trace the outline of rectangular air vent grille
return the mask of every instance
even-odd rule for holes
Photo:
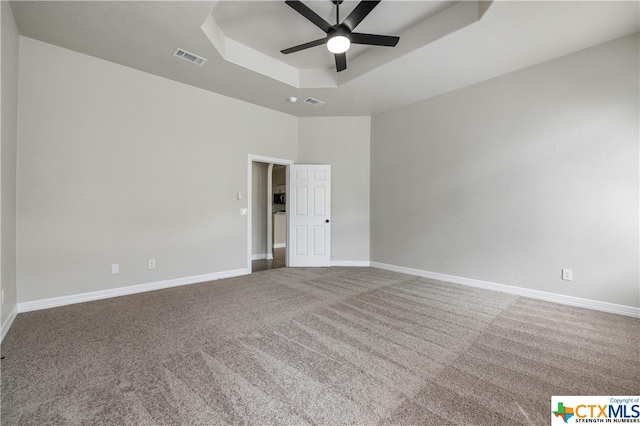
[[[208,60],[204,58],[179,48],[178,47],[172,55],[185,60],[195,64],[201,66]]]
[[[320,106],[324,104],[325,102],[309,97],[310,98],[305,99],[304,102],[315,106]]]

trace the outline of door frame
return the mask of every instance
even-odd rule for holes
[[[295,163],[293,160],[283,159],[279,158],[248,154],[247,161],[247,186],[246,199],[247,213],[247,269],[251,274],[252,270],[252,189],[252,165],[254,161],[256,162],[269,163],[287,166],[287,174],[288,172],[288,166]],[[288,244],[285,253],[285,265],[288,266],[289,249]],[[289,210],[287,207],[286,215],[288,227]],[[287,186],[286,195],[288,200],[288,195],[289,189]]]

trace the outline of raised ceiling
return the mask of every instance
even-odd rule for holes
[[[634,1],[512,2],[507,1],[487,2],[399,1],[385,0],[358,26],[358,31],[401,36],[401,42],[394,48],[357,46],[348,52],[349,69],[337,75],[331,56],[322,45],[284,58],[281,49],[322,37],[323,33],[281,1],[244,2],[240,1],[105,1],[11,1],[18,28],[22,35],[160,76],[297,116],[330,116],[371,115],[393,109],[639,31],[639,3]],[[179,47],[209,59],[202,68],[176,58],[171,55]],[[304,2],[328,21],[335,20],[333,5],[330,0]],[[292,95],[301,100],[310,97],[325,101],[317,108],[300,102],[293,104],[286,101]],[[357,2],[345,1],[341,16],[345,17]]]
[[[266,54],[273,58],[300,69],[313,69],[317,68],[334,69],[335,65],[333,57],[323,45],[290,55],[283,55],[279,50],[323,37],[325,33],[288,6],[284,2],[262,1],[224,1],[217,4],[212,13],[214,18],[226,36]],[[357,32],[393,35],[400,34],[456,3],[455,1],[421,1],[399,2],[382,1],[357,28]],[[329,23],[336,24],[336,6],[330,1],[309,1],[305,4]],[[360,1],[355,0],[345,0],[340,6],[340,21],[344,20]],[[353,45],[349,51],[349,59],[352,60],[373,48],[361,45]]]
[[[283,2],[262,1],[242,2],[218,2],[212,13],[201,27],[222,58],[290,85],[295,88],[336,88],[377,68],[464,27],[478,22],[491,3],[440,1],[418,2],[379,2],[360,24],[355,28],[356,32],[399,35],[401,41],[393,48],[355,45],[346,53],[348,69],[336,73],[333,55],[328,52],[325,45],[287,55],[280,53],[281,49],[324,38],[326,34]],[[336,22],[337,9],[331,0],[308,2],[310,8],[326,21]],[[353,11],[359,1],[344,1],[341,5],[341,21]]]

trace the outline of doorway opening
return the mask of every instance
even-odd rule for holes
[[[248,246],[247,268],[252,272],[288,266],[287,231],[288,225],[287,200],[288,202],[286,179],[289,164],[294,162],[290,160],[252,155],[248,155],[248,183],[247,198],[248,216],[247,221],[248,233],[247,248]]]

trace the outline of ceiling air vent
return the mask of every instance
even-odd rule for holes
[[[314,106],[320,106],[324,104],[325,102],[309,97],[310,98],[305,99],[304,102],[310,104]]]
[[[172,55],[195,64],[201,66],[208,60],[204,58],[179,48],[178,47]]]

